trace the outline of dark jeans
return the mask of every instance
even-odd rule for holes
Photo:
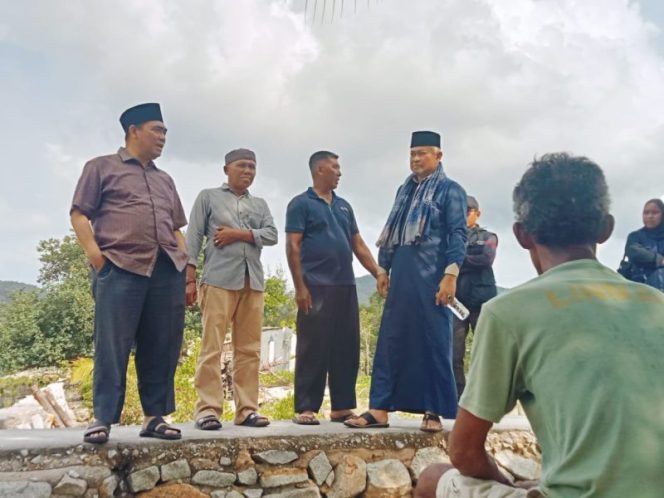
[[[455,316],[453,318],[453,365],[455,381],[457,388],[458,398],[460,398],[466,385],[464,369],[465,345],[470,328],[474,331],[475,330],[480,311],[471,311],[469,316],[466,320],[462,321]]]
[[[181,348],[184,324],[185,294],[185,273],[177,270],[168,256],[160,251],[153,273],[150,277],[141,276],[121,269],[108,261],[98,274],[94,274],[92,283],[96,306],[95,313],[93,402],[95,418],[106,423],[119,423],[125,396],[126,372],[131,350],[135,344],[135,362],[138,380],[138,389],[144,414],[150,416],[167,415],[175,410],[174,387],[174,376]]]
[[[355,387],[359,365],[359,313],[356,286],[309,286],[313,306],[307,315],[298,310],[297,321],[297,335],[295,369],[295,412],[300,413],[306,411],[319,412],[323,399],[326,380],[328,378],[332,410],[341,410],[352,409],[356,407]]]

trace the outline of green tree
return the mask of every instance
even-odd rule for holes
[[[40,255],[41,268],[38,279],[43,288],[39,291],[15,293],[0,313],[0,332],[3,348],[0,370],[10,371],[37,366],[49,366],[83,355],[91,355],[94,308],[90,287],[89,267],[84,254],[73,235],[68,235],[60,239],[51,238],[40,242],[37,249]]]
[[[90,267],[82,249],[79,245],[75,236],[70,234],[65,236],[61,239],[52,238],[40,241],[38,245],[37,250],[40,255],[39,259],[42,265],[40,269],[38,281],[45,287],[54,286],[74,277],[83,278],[87,283],[89,289],[88,275],[89,277]]]
[[[372,370],[373,360],[381,318],[382,317],[384,301],[376,292],[370,298],[368,304],[364,305],[360,307],[360,371],[365,375],[370,375]]]
[[[0,306],[0,345],[0,375],[18,370],[31,363],[33,356],[38,355],[44,351],[35,351],[35,343],[40,344],[39,338],[41,334],[38,321],[39,307],[39,291],[18,291],[13,293],[8,302]]]
[[[293,292],[289,290],[286,277],[283,269],[279,267],[274,274],[269,276],[265,282],[265,299],[264,318],[263,325],[269,327],[287,327],[294,328],[297,309]]]

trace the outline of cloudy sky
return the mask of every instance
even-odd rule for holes
[[[117,118],[124,108],[145,101],[160,101],[169,131],[166,149],[157,164],[173,176],[187,213],[200,189],[222,183],[221,161],[226,151],[241,146],[255,149],[259,162],[253,193],[266,198],[282,231],[287,201],[309,185],[307,158],[316,149],[330,149],[340,153],[343,175],[338,193],[353,204],[363,237],[373,245],[389,210],[395,190],[408,172],[408,144],[411,130],[431,128],[444,133],[445,170],[481,202],[484,224],[498,233],[501,242],[495,267],[499,284],[511,287],[535,275],[526,254],[517,248],[511,234],[511,190],[532,157],[554,150],[587,155],[603,167],[610,184],[617,223],[615,236],[600,249],[600,260],[616,268],[627,233],[641,226],[640,214],[644,200],[664,195],[664,5],[658,0],[357,0],[271,0],[119,0],[112,2],[77,0],[65,2],[0,0],[0,127],[3,159],[0,169],[0,279],[35,283],[39,267],[37,241],[65,235],[69,229],[68,210],[76,180],[87,159],[115,151],[123,142]],[[265,250],[264,259],[270,269],[285,265],[283,231],[279,246]]]

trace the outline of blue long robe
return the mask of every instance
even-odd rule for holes
[[[435,297],[446,267],[454,262],[461,267],[464,259],[467,234],[466,221],[466,194],[462,187],[447,177],[439,185],[434,195],[429,230],[417,245],[399,245],[389,249],[380,247],[378,264],[390,272],[390,288],[383,312],[374,359],[370,396],[370,408],[417,413],[431,412],[447,418],[455,418],[457,411],[457,395],[452,365],[452,313],[446,306],[436,306]],[[412,202],[412,194],[408,201]]]

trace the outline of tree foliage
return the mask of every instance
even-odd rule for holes
[[[91,353],[94,307],[90,289],[89,268],[83,252],[73,236],[68,235],[61,239],[50,239],[39,242],[38,249],[42,265],[38,279],[43,288],[39,291],[19,292],[12,295],[9,302],[0,308],[0,340],[3,346],[0,356],[0,372],[8,372],[30,367],[55,365],[62,361]]]
[[[363,375],[371,375],[373,360],[384,304],[384,300],[375,292],[370,298],[368,304],[360,306],[360,370]]]
[[[278,268],[276,272],[268,277],[265,282],[265,299],[264,318],[263,325],[269,327],[289,327],[294,329],[297,309],[293,292],[288,289],[287,280],[284,272],[282,268]]]
[[[41,266],[38,279],[42,289],[13,292],[8,303],[0,304],[0,352],[0,374],[8,373],[31,367],[57,365],[64,361],[92,355],[94,313],[89,264],[74,235],[69,234],[60,239],[53,238],[39,242],[38,250]],[[296,308],[293,293],[289,290],[283,270],[279,269],[266,279],[264,324],[268,326],[285,327],[294,327]],[[201,317],[198,305],[187,310],[185,317],[186,339],[190,340],[201,335]]]

